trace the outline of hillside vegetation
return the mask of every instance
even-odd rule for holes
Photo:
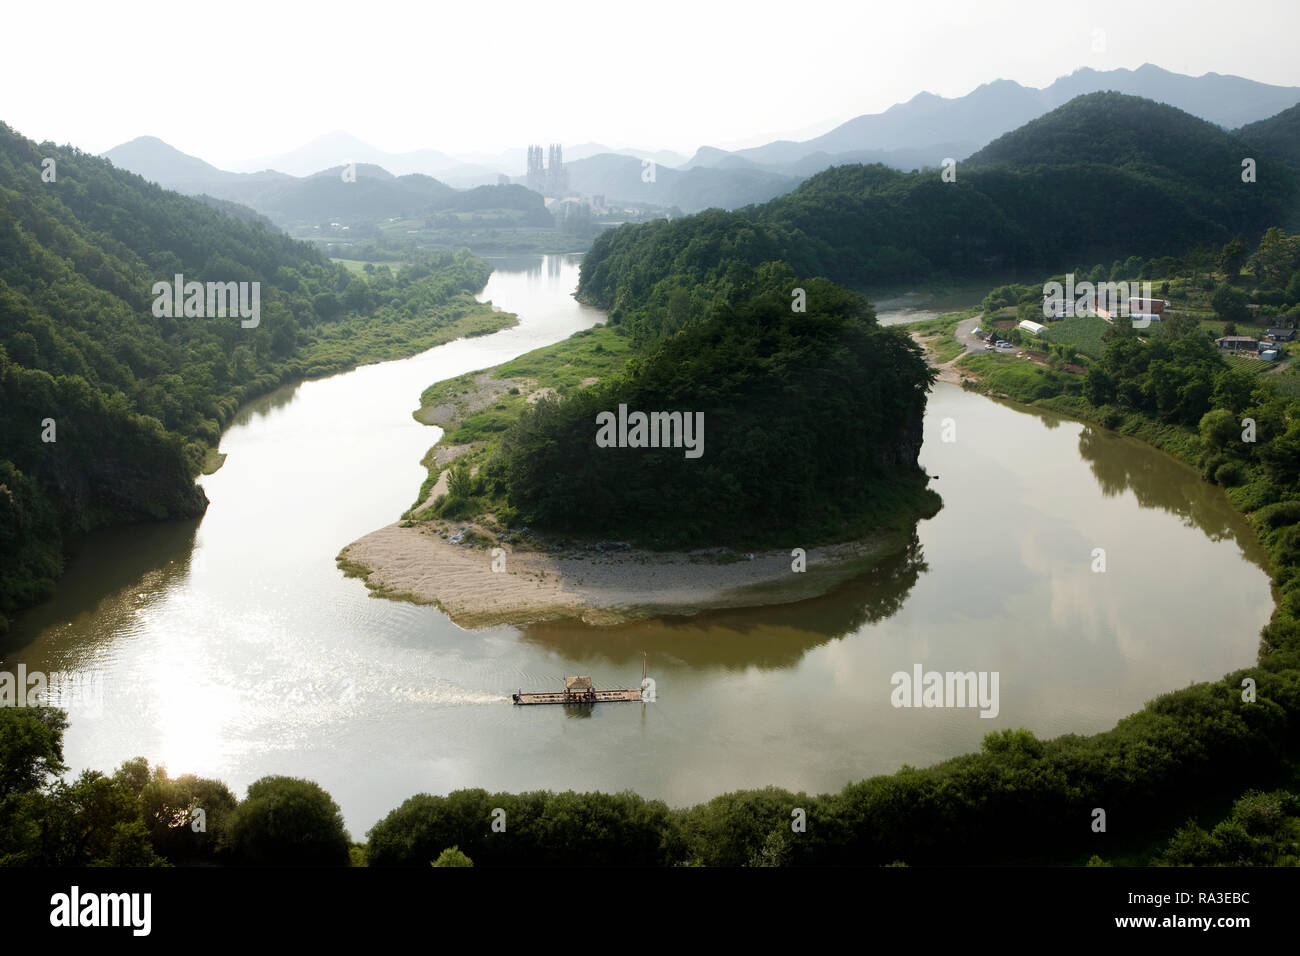
[[[673,287],[692,297],[701,281],[720,275],[731,260],[754,266],[764,261],[785,260],[799,275],[820,275],[854,288],[947,277],[1053,271],[1064,261],[1108,261],[1141,250],[1146,256],[1177,255],[1198,242],[1221,245],[1239,233],[1256,240],[1270,224],[1289,225],[1297,212],[1297,174],[1219,128],[1171,107],[1120,94],[1098,93],[1078,98],[998,140],[955,167],[955,181],[945,182],[938,168],[905,174],[881,165],[835,167],[810,178],[792,192],[759,206],[610,231],[596,239],[584,265],[580,295],[594,305],[618,310],[622,293],[639,300],[665,279],[648,304],[654,311],[666,311]],[[1243,183],[1241,160],[1248,156],[1258,160],[1258,182]]]
[[[441,446],[472,448],[448,475],[447,491],[413,519],[483,518],[488,526],[591,538],[621,538],[648,547],[686,549],[843,539],[910,526],[918,516],[934,514],[940,504],[917,463],[926,395],[934,378],[919,349],[902,331],[879,328],[865,299],[824,279],[799,279],[785,263],[768,262],[753,270],[736,262],[724,281],[711,280],[695,289],[708,310],[693,318],[674,310],[667,326],[656,313],[629,307],[607,328],[583,332],[510,363],[433,387],[421,398],[428,420],[449,426]],[[671,444],[651,425],[652,445],[611,447],[599,438],[602,415],[615,419],[621,409],[631,413],[670,413],[694,430],[688,438],[680,427],[671,433],[685,442]],[[421,498],[430,493],[442,468],[435,448]],[[474,406],[440,417],[435,411],[467,403]],[[792,291],[804,295],[806,310],[795,311]]]
[[[1244,142],[1288,163],[1295,169],[1300,170],[1300,103],[1269,118],[1243,126],[1235,131],[1235,135]]]
[[[0,633],[13,612],[49,595],[63,565],[66,538],[106,524],[202,514],[207,499],[192,481],[241,402],[284,383],[417,351],[458,335],[491,330],[511,321],[472,299],[491,270],[466,252],[428,256],[394,273],[385,266],[357,276],[251,217],[236,218],[206,203],[163,190],[98,158],[71,149],[35,144],[0,124],[0,553]],[[177,273],[187,281],[260,283],[260,321],[244,328],[239,318],[155,317],[153,283],[171,282]],[[54,182],[42,181],[42,159],[56,159]]]

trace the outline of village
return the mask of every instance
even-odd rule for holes
[[[1026,317],[1022,306],[1016,318],[1009,318],[1003,309],[997,309],[969,323],[975,327],[956,330],[959,338],[969,335],[983,343],[982,350],[1017,355],[1031,360],[1069,342],[1061,333],[1072,321],[1101,319],[1113,326],[1118,318],[1125,318],[1135,330],[1149,330],[1176,316],[1195,320],[1230,362],[1263,372],[1271,362],[1278,366],[1288,365],[1292,343],[1298,342],[1293,317],[1272,314],[1253,304],[1245,306],[1247,318],[1240,321],[1214,321],[1191,305],[1174,308],[1170,300],[1151,296],[1151,283],[1074,283],[1070,274],[1064,283],[1050,282],[1043,286],[1042,322]],[[970,350],[979,350],[982,346],[968,339],[965,343]],[[1087,355],[1094,349],[1080,348]],[[1131,290],[1143,295],[1127,295]]]

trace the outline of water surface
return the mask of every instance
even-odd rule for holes
[[[627,789],[686,805],[732,789],[776,784],[813,792],[969,751],[991,730],[1022,726],[1042,736],[1104,730],[1157,694],[1252,663],[1272,603],[1258,543],[1219,490],[1153,449],[1076,423],[1030,413],[940,383],[929,401],[922,459],[946,505],[934,519],[919,523],[911,549],[824,597],[791,605],[597,629],[570,622],[464,631],[435,609],[375,599],[335,568],[335,554],[354,539],[396,519],[413,501],[424,475],[418,460],[440,433],[411,419],[422,389],[438,380],[492,365],[604,320],[572,299],[577,257],[501,259],[482,297],[521,316],[520,327],[276,392],[246,407],[221,441],[227,464],[203,482],[212,503],[202,520],[114,530],[88,538],[52,601],[20,619],[3,667],[101,671],[106,695],[101,717],[73,714],[65,749],[71,768],[110,770],[133,755],[225,781],[236,791],[272,772],[315,779],[337,799],[355,838],[409,795],[478,786],[494,790]],[[889,676],[916,663],[935,670],[999,671],[1001,712],[992,720],[971,709],[894,709]],[[644,649],[657,684],[658,702],[604,705],[585,713],[510,706],[511,691],[556,688],[567,674],[590,674],[599,687],[637,686]],[[1093,573],[1095,548],[1105,548],[1107,571]]]

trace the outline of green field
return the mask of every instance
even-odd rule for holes
[[[1100,358],[1102,354],[1104,333],[1111,325],[1103,319],[1094,315],[1069,316],[1048,326],[1048,331],[1043,337],[1048,341],[1055,344],[1072,346],[1081,354],[1094,358]]]
[[[1277,368],[1277,364],[1254,358],[1229,354],[1225,354],[1224,359],[1231,368],[1235,370],[1257,375],[1271,371]]]
[[[998,353],[972,353],[959,360],[958,366],[980,377],[976,389],[994,395],[1001,394],[1015,400],[1027,403],[1064,393],[1077,392],[1081,378],[1067,373],[1053,371],[1022,358]]]
[[[580,331],[558,343],[535,350],[494,368],[472,372],[433,384],[421,394],[421,408],[413,414],[421,423],[441,425],[445,430],[441,439],[426,454],[422,462],[428,472],[416,503],[426,499],[443,468],[435,459],[439,447],[468,445],[472,448],[459,459],[470,467],[485,462],[501,436],[533,401],[546,394],[565,395],[570,391],[621,373],[632,353],[629,339],[619,328],[602,325]]]

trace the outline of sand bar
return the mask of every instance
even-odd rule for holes
[[[494,540],[473,547],[454,542],[457,531],[466,526],[487,537],[496,537],[474,524],[451,522],[442,531],[432,522],[419,522],[407,527],[395,522],[348,545],[338,556],[340,567],[361,578],[376,596],[440,606],[458,626],[470,628],[576,618],[588,624],[609,624],[641,618],[695,613],[702,610],[788,603],[816,596],[863,572],[881,557],[905,546],[905,536],[896,533],[806,550],[806,571],[794,572],[793,548],[739,555],[719,551],[673,552],[644,551],[607,542],[602,549],[516,550],[507,542]],[[493,548],[504,551],[504,570],[493,571]]]

